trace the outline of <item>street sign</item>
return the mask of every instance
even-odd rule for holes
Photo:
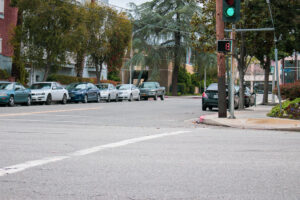
[[[230,40],[218,40],[217,47],[217,51],[220,52],[232,52],[232,41]]]

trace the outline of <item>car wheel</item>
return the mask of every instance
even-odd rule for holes
[[[211,106],[209,106],[209,110],[212,111],[213,109],[213,107]]]
[[[164,94],[160,96],[160,98],[163,102],[164,99]]]
[[[155,100],[157,100],[157,94],[155,94],[154,99]]]
[[[97,96],[97,103],[100,103],[101,102],[101,98],[99,93]]]
[[[118,95],[116,95],[115,103],[116,102],[120,101],[118,99]]]
[[[15,105],[14,96],[10,96],[8,104],[11,108],[12,107]]]
[[[132,100],[133,102],[133,98],[132,94],[130,94],[130,98],[127,100],[131,102]]]
[[[206,109],[207,107],[203,105],[202,106],[202,110],[205,111],[206,111]]]
[[[110,102],[111,101],[110,96],[109,94],[107,101],[108,102]]]
[[[148,101],[148,97],[145,97],[144,100]]]
[[[141,98],[139,94],[138,97],[136,100],[139,101],[141,100]]]
[[[52,101],[52,98],[50,94],[48,94],[46,101],[46,105],[51,105]]]
[[[30,106],[31,104],[31,97],[29,95],[27,98],[26,106]]]
[[[83,103],[87,103],[88,101],[88,96],[86,95],[84,95]]]
[[[67,97],[65,93],[63,96],[62,102],[60,103],[65,104],[67,103]]]

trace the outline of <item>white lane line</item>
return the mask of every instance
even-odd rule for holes
[[[27,169],[43,165],[50,163],[61,161],[66,159],[78,156],[82,156],[98,152],[107,149],[111,148],[115,148],[132,144],[145,141],[164,137],[182,134],[185,133],[192,132],[190,131],[177,131],[175,132],[158,134],[156,135],[145,136],[136,138],[129,139],[118,142],[102,145],[77,151],[69,154],[65,156],[60,156],[44,158],[39,160],[35,160],[29,161],[15,165],[10,166],[2,168],[0,168],[0,177],[3,176],[23,171]]]

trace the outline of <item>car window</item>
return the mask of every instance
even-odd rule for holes
[[[130,89],[130,85],[129,84],[126,84],[122,85],[118,85],[116,88],[119,90],[129,90]]]
[[[150,82],[144,82],[141,86],[141,88],[152,88],[152,89],[156,87],[156,85],[154,83]]]
[[[0,90],[13,90],[13,83],[0,83]]]
[[[57,89],[63,89],[63,87],[58,83],[56,83]]]
[[[76,84],[71,84],[66,87],[68,90],[79,90],[86,89],[87,84],[83,83],[74,83]]]
[[[20,85],[16,84],[15,86],[15,90],[21,90],[22,89]]]
[[[213,90],[218,91],[218,87],[217,83],[214,83],[210,84],[207,88],[207,90]]]
[[[51,87],[51,83],[34,83],[36,84],[32,84],[30,88],[31,89],[50,89]]]

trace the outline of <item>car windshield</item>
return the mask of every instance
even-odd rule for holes
[[[66,87],[66,89],[71,90],[79,90],[86,89],[86,84],[78,83],[80,84],[76,83],[78,84],[71,84]]]
[[[216,83],[212,83],[214,84],[210,84],[207,89],[208,90],[218,91],[218,84]]]
[[[0,90],[13,90],[13,84],[11,83],[0,83]]]
[[[101,84],[96,86],[100,89],[108,89],[108,85],[106,84]]]
[[[146,82],[142,84],[141,87],[142,88],[156,88],[154,83],[148,83]]]
[[[30,89],[50,89],[51,87],[51,83],[38,83],[31,85]]]
[[[116,88],[119,90],[129,90],[130,89],[130,85],[118,85]]]

